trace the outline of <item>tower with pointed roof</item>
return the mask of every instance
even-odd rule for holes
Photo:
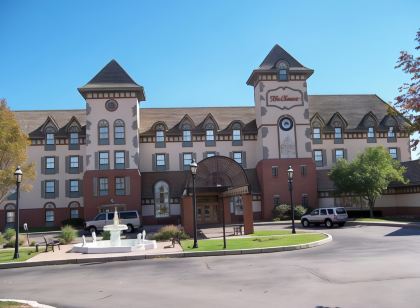
[[[270,218],[274,199],[278,200],[283,203],[290,203],[287,190],[284,186],[287,167],[291,165],[295,171],[296,179],[299,183],[295,188],[295,195],[299,204],[303,198],[316,201],[316,185],[315,168],[312,158],[309,112],[309,106],[307,90],[307,80],[314,71],[304,66],[280,46],[275,45],[258,68],[254,70],[246,83],[254,87],[254,96],[257,130],[258,128],[257,149],[257,169],[259,180],[264,190],[264,203],[263,217]]]
[[[137,84],[116,61],[112,60],[95,76],[85,85],[78,89],[86,101],[86,170],[83,181],[85,194],[84,199],[86,215],[92,217],[100,210],[110,210],[117,206],[121,209],[138,209],[141,202],[139,189],[140,185],[139,158],[139,138],[138,134],[139,122],[139,102],[145,100],[144,88]]]

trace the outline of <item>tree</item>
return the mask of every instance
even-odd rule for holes
[[[409,130],[413,133],[420,131],[420,57],[412,55],[406,51],[401,51],[395,68],[401,68],[402,71],[410,75],[410,81],[399,87],[399,91],[400,95],[395,98],[396,102],[393,105],[405,116],[412,121],[412,125]],[[415,150],[420,141],[420,136],[415,136],[411,141],[410,145]],[[417,43],[416,50],[420,50],[420,29],[417,33],[415,40]]]
[[[16,183],[16,179],[14,175],[15,169],[19,164],[24,174],[23,181],[21,186],[22,190],[30,190],[31,188],[27,180],[33,179],[35,176],[35,172],[34,165],[26,163],[27,157],[27,153],[28,139],[26,135],[20,128],[19,124],[14,115],[8,107],[5,99],[0,99],[0,203],[15,187]]]
[[[359,154],[351,163],[345,160],[339,160],[329,174],[339,193],[353,193],[358,195],[368,201],[370,213],[370,217],[373,217],[373,210],[376,200],[387,188],[391,182],[395,182],[408,183],[404,176],[406,169],[400,165],[399,161],[392,158],[384,147],[375,147],[373,148],[367,148],[364,153]]]

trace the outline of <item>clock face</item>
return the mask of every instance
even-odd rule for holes
[[[109,111],[112,111],[110,112],[117,110],[118,106],[118,104],[116,100],[110,99],[111,100],[107,100],[105,104],[105,108]]]
[[[293,122],[290,118],[286,117],[282,119],[281,118],[280,124],[280,128],[285,131],[288,131],[293,128]]]

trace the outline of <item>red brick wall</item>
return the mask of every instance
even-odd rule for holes
[[[84,214],[84,219],[93,219],[95,215],[99,212],[100,206],[106,204],[111,204],[111,199],[113,199],[115,204],[127,204],[127,210],[136,210],[141,211],[141,177],[139,172],[137,169],[121,170],[117,170],[96,170],[86,171],[83,178],[83,184],[84,206],[85,207]],[[126,196],[117,196],[115,193],[115,177],[125,177],[130,176],[130,195]],[[94,196],[93,191],[93,177],[108,177],[108,196]]]
[[[288,181],[287,170],[289,165],[291,165],[294,171],[293,188],[293,201],[295,205],[301,204],[302,194],[306,193],[308,196],[309,206],[314,207],[318,206],[317,193],[316,168],[312,158],[300,158],[296,159],[271,159],[259,161],[256,168],[258,179],[260,184],[262,196],[262,220],[268,220],[272,218],[273,200],[273,195],[280,195],[280,204],[290,204],[290,195],[288,187]],[[278,176],[273,178],[272,174],[272,166],[278,166]],[[306,165],[307,171],[305,176],[301,175],[301,165]]]

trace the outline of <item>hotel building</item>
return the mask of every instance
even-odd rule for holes
[[[271,220],[273,206],[290,202],[286,172],[290,164],[295,171],[293,196],[295,203],[310,207],[345,206],[351,210],[360,210],[366,206],[359,197],[335,197],[333,184],[328,177],[328,172],[338,159],[351,160],[368,147],[383,145],[393,158],[402,161],[407,168],[408,185],[392,184],[375,206],[385,214],[420,214],[420,161],[410,161],[408,123],[405,118],[388,114],[388,105],[376,95],[308,95],[308,80],[315,71],[304,66],[276,44],[257,69],[252,72],[246,83],[254,88],[254,106],[238,107],[178,108],[141,108],[141,102],[146,100],[144,89],[134,81],[116,61],[112,60],[91,80],[78,90],[86,102],[86,108],[81,110],[44,110],[16,111],[15,115],[30,140],[28,159],[36,165],[36,174],[32,191],[21,193],[20,204],[21,223],[26,222],[31,226],[59,226],[64,219],[75,218],[91,219],[99,212],[115,208],[139,211],[143,224],[182,224],[188,232],[192,227],[191,175],[188,167],[193,159],[198,162],[197,187],[197,224],[208,224],[244,222],[246,232],[252,232],[252,220]],[[14,224],[16,194],[12,191],[0,204],[0,229]]]

